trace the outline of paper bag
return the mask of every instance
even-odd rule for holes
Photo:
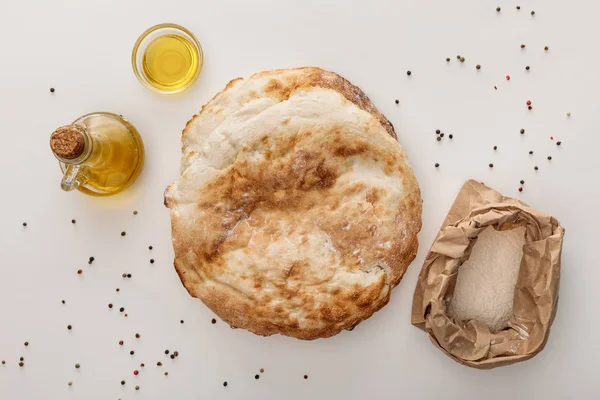
[[[419,276],[414,295],[411,323],[427,332],[433,344],[455,360],[467,366],[484,369],[506,365],[531,358],[544,348],[556,310],[558,297],[561,252],[564,230],[555,218],[535,209],[516,199],[505,197],[483,184],[470,180],[463,185],[428,253]],[[489,226],[501,231],[511,229],[517,226],[526,226],[525,243],[515,292],[513,314],[504,330],[492,334],[487,325],[477,321],[461,321],[453,319],[447,312],[447,306],[453,294],[459,268],[468,257],[479,233]]]

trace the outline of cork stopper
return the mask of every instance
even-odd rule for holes
[[[82,155],[85,149],[85,138],[80,128],[73,125],[67,125],[69,126],[58,127],[51,135],[50,142],[50,146],[55,155],[61,158],[68,159],[75,159]]]

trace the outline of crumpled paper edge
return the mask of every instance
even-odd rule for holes
[[[562,244],[564,229],[554,217],[533,208],[519,200],[503,196],[498,192],[474,180],[469,180],[462,187],[428,253],[419,276],[414,294],[411,320],[412,324],[427,332],[433,344],[459,363],[482,370],[510,364],[531,358],[544,348],[557,309]],[[526,242],[515,291],[513,315],[508,323],[508,328],[496,333],[491,333],[486,325],[475,321],[464,322],[455,320],[446,313],[446,303],[453,293],[459,266],[467,259],[479,233],[490,225],[499,230],[506,230],[522,224],[526,227]]]

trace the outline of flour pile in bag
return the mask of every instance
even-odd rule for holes
[[[455,318],[463,321],[476,320],[489,326],[491,332],[495,332],[503,329],[513,313],[513,301],[516,281],[518,277],[520,264],[523,253],[522,249],[525,242],[525,227],[519,227],[505,231],[496,231],[491,225],[480,233],[469,258],[459,267],[455,291],[449,305],[449,313]]]

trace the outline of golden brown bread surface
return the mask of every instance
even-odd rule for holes
[[[215,96],[186,127],[183,136],[182,177],[166,189],[165,203],[171,210],[175,267],[188,292],[202,301],[231,326],[244,328],[260,335],[280,334],[306,339],[332,336],[344,329],[350,329],[389,302],[390,291],[399,281],[416,254],[418,244],[416,236],[421,226],[421,199],[417,182],[391,126],[360,90],[335,74],[315,68],[261,72],[246,80],[233,80],[224,91]]]

